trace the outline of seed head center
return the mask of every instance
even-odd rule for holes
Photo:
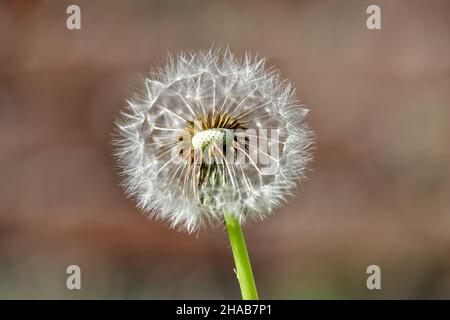
[[[204,150],[212,145],[220,146],[225,145],[234,138],[233,130],[220,128],[213,128],[197,132],[192,138],[192,148],[195,150]]]

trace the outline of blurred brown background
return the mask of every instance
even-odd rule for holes
[[[227,44],[240,55],[247,50],[264,55],[296,84],[300,99],[311,108],[309,122],[317,134],[317,148],[312,172],[298,199],[293,199],[268,220],[245,227],[261,297],[290,299],[307,298],[450,298],[450,1],[227,1],[21,1],[0,1],[0,298],[240,298],[227,238],[222,229],[202,230],[197,236],[181,234],[143,216],[121,192],[110,145],[114,117],[151,67],[164,63],[167,52],[210,47],[213,42]],[[366,267],[374,263],[382,267],[382,291],[369,291],[366,287]],[[69,291],[65,287],[67,265],[78,264],[82,271],[82,291]],[[366,28],[367,5],[379,4],[382,16],[382,31],[371,31]],[[72,3],[81,6],[81,31],[66,30],[66,7]]]

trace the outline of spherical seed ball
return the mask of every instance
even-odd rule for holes
[[[195,231],[206,222],[223,221],[223,211],[233,212],[242,223],[248,218],[262,218],[269,214],[296,189],[297,184],[304,176],[311,158],[312,132],[303,121],[307,113],[295,97],[293,85],[287,81],[282,81],[278,71],[265,66],[265,59],[246,54],[243,59],[238,59],[228,49],[181,53],[175,57],[170,57],[166,66],[154,72],[145,82],[144,92],[130,100],[117,123],[119,136],[116,141],[116,154],[124,176],[123,185],[127,194],[135,198],[139,207],[151,216],[168,221],[171,226],[190,232]]]

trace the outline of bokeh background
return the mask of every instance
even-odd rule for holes
[[[16,1],[0,1],[0,298],[69,298],[146,298],[240,298],[226,233],[221,228],[201,230],[196,236],[179,233],[143,216],[122,194],[110,144],[114,118],[151,68],[165,62],[167,52],[210,47],[212,43],[228,44],[239,55],[248,50],[263,55],[297,86],[298,97],[311,108],[309,121],[317,136],[315,159],[309,178],[295,198],[265,221],[244,227],[262,299],[450,298],[450,1],[399,1],[257,1]],[[366,9],[370,3],[381,6],[382,31],[371,31],[366,28]],[[82,291],[66,290],[67,265],[78,264],[82,271]],[[366,286],[366,268],[373,263],[381,267],[382,290],[369,291]],[[69,31],[66,27],[66,7],[71,4],[80,5],[82,30]]]

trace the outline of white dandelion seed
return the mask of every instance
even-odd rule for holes
[[[238,59],[227,49],[183,53],[175,57],[170,57],[166,66],[153,73],[150,79],[146,79],[144,92],[128,102],[128,106],[117,122],[119,134],[116,154],[124,176],[123,184],[127,193],[137,199],[138,207],[151,215],[169,222],[171,226],[192,232],[207,222],[223,221],[223,209],[232,212],[241,224],[248,218],[263,218],[291,194],[304,176],[311,158],[309,150],[312,143],[312,132],[303,121],[307,113],[295,97],[293,86],[287,81],[282,81],[277,70],[265,67],[265,59],[246,54],[243,59]],[[276,155],[270,152],[276,149]]]

